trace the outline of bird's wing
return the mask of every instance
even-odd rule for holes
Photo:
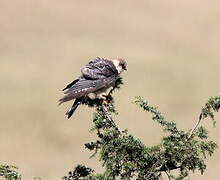
[[[93,92],[96,92],[97,90],[111,86],[115,82],[116,78],[117,77],[107,77],[109,78],[104,78],[96,80],[90,80],[82,78],[71,87],[64,92],[65,96],[59,100],[60,103],[58,104],[62,104],[64,102],[74,99],[79,98]]]
[[[63,90],[64,91],[70,88],[80,80],[78,79],[77,79],[73,81],[66,86]]]
[[[102,58],[97,57],[97,58],[89,62],[85,67],[81,69],[82,75],[84,78],[89,79],[98,79],[110,77],[118,75],[118,74],[117,70],[112,62],[112,61]]]
[[[66,91],[63,93],[66,94],[63,98],[59,100],[61,105],[64,102],[84,96],[88,94],[96,91],[100,89],[108,87],[114,84],[114,83],[118,76],[118,74],[117,70],[112,62],[106,59],[100,58],[96,58],[88,63],[81,71],[82,72],[82,76],[69,84],[62,90]]]
[[[95,80],[109,77],[118,75],[118,73],[115,67],[112,62],[106,59],[97,57],[96,59],[90,61],[85,67],[81,69],[82,75],[82,76],[68,84],[63,90],[64,91],[69,89],[76,84],[79,80],[84,78],[86,79]]]

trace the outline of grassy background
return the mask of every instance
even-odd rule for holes
[[[220,4],[218,0],[209,1],[189,0],[182,1],[170,0],[141,0],[137,1],[127,0],[114,0],[110,1],[96,0],[64,0],[12,0],[14,1],[0,0],[0,81],[1,85],[0,96],[0,143],[0,162],[18,165],[23,175],[24,179],[29,180],[34,176],[40,176],[46,180],[57,180],[78,163],[85,163],[100,172],[101,168],[97,160],[88,158],[90,154],[82,145],[94,139],[94,134],[87,132],[92,125],[91,119],[93,110],[85,107],[79,108],[74,117],[69,121],[65,118],[64,114],[70,103],[57,107],[57,101],[62,95],[61,89],[69,82],[79,75],[79,69],[92,58],[97,56],[111,58],[122,57],[128,60],[128,71],[123,74],[125,85],[120,91],[115,94],[116,103],[120,114],[117,118],[117,123],[123,128],[127,128],[130,132],[140,138],[148,145],[157,144],[163,134],[158,125],[151,121],[150,116],[139,110],[135,105],[130,103],[135,95],[142,95],[153,104],[158,106],[168,119],[176,121],[181,128],[186,130],[192,127],[197,119],[201,108],[210,95],[218,95],[220,91],[219,74],[220,62],[219,58],[220,38]],[[202,177],[197,173],[190,176],[190,179],[196,180],[217,179],[220,167],[220,153],[218,149],[214,156],[208,160],[208,169]],[[211,138],[220,144],[219,121],[216,129],[212,130],[210,134]],[[211,123],[205,122],[210,129]],[[215,118],[220,119],[219,113]]]

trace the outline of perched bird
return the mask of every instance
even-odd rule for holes
[[[69,101],[75,99],[75,100],[72,106],[66,113],[68,119],[71,117],[77,108],[82,102],[83,98],[87,97],[91,99],[101,99],[105,100],[109,90],[114,86],[115,82],[120,76],[121,73],[125,70],[127,70],[127,64],[125,60],[120,58],[118,59],[109,60],[104,58],[101,58],[97,57],[89,62],[86,66],[81,69],[81,76],[69,84],[63,89],[65,96],[59,100],[59,105],[67,101]]]

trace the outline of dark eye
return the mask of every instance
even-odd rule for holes
[[[127,70],[126,65],[127,64],[121,64],[122,69]]]

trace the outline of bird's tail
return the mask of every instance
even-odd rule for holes
[[[72,106],[66,113],[68,119],[71,117],[79,105],[81,104],[82,100],[81,98],[77,98],[77,100],[76,98]]]

